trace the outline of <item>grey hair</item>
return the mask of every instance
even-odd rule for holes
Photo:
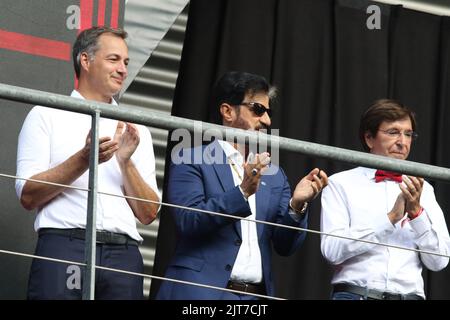
[[[269,90],[268,95],[270,101],[274,100],[277,97],[278,93],[278,88],[275,86],[270,86]]]

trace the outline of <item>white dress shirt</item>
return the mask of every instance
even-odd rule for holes
[[[83,148],[91,126],[91,116],[87,115],[39,106],[35,106],[29,113],[26,118],[19,136],[17,160],[17,177],[28,178],[58,165]],[[87,192],[73,189],[66,189],[46,204],[38,209],[34,226],[36,231],[42,228],[86,228]],[[135,240],[143,241],[137,230],[135,217],[126,199],[98,194],[96,229],[127,234]],[[146,127],[138,125],[140,142],[131,159],[144,180],[161,199],[156,183],[155,162],[151,134]],[[124,195],[121,172],[115,156],[108,161],[98,165],[98,191],[115,194]],[[100,118],[99,137],[109,136],[113,138],[118,120]],[[88,188],[89,170],[73,182],[72,186],[83,188]],[[16,193],[20,197],[26,181],[22,180],[16,180]],[[84,99],[75,89],[70,96]],[[112,105],[118,105],[113,99]]]
[[[406,217],[393,226],[387,215],[391,210],[401,191],[398,183],[388,180],[376,183],[374,178],[375,169],[359,167],[354,169],[338,173],[329,178],[329,184],[322,192],[321,230],[328,233],[405,247],[419,249],[449,255],[450,240],[443,213],[435,198],[432,186],[425,181],[423,187],[420,202],[424,210],[421,215],[410,221],[403,221]],[[347,283],[378,290],[404,294],[413,293],[425,297],[422,275],[422,263],[429,269],[435,271],[445,268],[449,259],[444,257],[424,254],[378,245],[326,236],[321,237],[321,250],[323,255],[334,267],[333,283]]]
[[[256,223],[248,221],[240,220],[242,242],[235,262],[230,277],[232,280],[250,283],[260,283],[262,280],[262,269],[260,248],[259,248]],[[232,173],[235,186],[237,186],[241,184],[244,173],[243,164],[244,166],[244,159],[240,152],[237,150],[228,142],[219,140],[218,142],[224,151],[228,161],[230,162],[230,169]],[[252,214],[246,219],[256,220],[256,197],[254,193],[247,198]],[[234,170],[232,167],[232,163],[234,163]]]

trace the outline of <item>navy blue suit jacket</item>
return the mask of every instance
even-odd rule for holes
[[[175,254],[170,263],[165,277],[225,288],[241,244],[241,231],[240,220],[181,209],[172,209],[176,224],[177,234],[177,245]],[[234,184],[231,169],[224,159],[225,155],[217,141],[211,144],[191,149],[182,150],[180,154],[187,162],[201,159],[200,164],[177,164],[171,163],[167,190],[168,202],[184,206],[224,213],[240,217],[246,217],[252,214],[249,205],[238,188]],[[256,219],[307,228],[307,215],[297,223],[288,215],[288,207],[291,191],[286,176],[280,168],[274,175],[263,175],[256,196]],[[280,255],[290,255],[298,248],[305,238],[306,233],[257,223],[257,231],[262,261],[263,274],[267,295],[274,295],[274,289],[271,262],[271,244]],[[210,289],[167,281],[163,281],[156,299],[221,299],[221,290]]]

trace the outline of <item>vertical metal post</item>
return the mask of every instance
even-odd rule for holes
[[[85,261],[86,265],[84,275],[82,296],[83,300],[94,300],[95,296],[95,274],[96,252],[96,220],[97,198],[98,161],[99,155],[99,146],[98,142],[99,138],[99,127],[100,111],[97,110],[93,116],[92,114],[91,137],[91,148],[89,162],[89,191],[88,195],[85,246]]]

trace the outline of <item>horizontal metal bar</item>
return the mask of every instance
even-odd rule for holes
[[[234,136],[240,139],[247,138],[253,139],[279,145],[280,149],[296,152],[310,156],[380,169],[389,170],[445,182],[450,182],[450,169],[436,166],[404,160],[400,160],[361,152],[282,137],[267,135],[263,133],[225,127],[209,123],[191,120],[174,116],[168,116],[166,113],[121,107],[113,107],[109,104],[83,100],[62,95],[8,85],[0,83],[0,98],[27,103],[42,105],[59,109],[93,115],[98,109],[102,117],[127,121],[170,130],[184,128],[192,132],[202,130],[214,130],[221,133],[225,136]]]
[[[427,0],[413,0],[415,1],[409,0],[373,0],[371,1],[392,5],[401,5],[405,8],[417,11],[419,11],[435,15],[444,16],[450,16],[450,6],[445,6],[439,3],[431,3]]]

